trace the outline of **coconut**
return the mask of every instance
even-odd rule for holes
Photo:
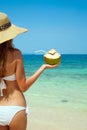
[[[44,61],[48,64],[53,65],[61,63],[60,62],[61,55],[56,51],[57,50],[52,49],[51,50],[47,52],[44,56]]]

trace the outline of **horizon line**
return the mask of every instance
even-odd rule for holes
[[[87,53],[61,53],[61,55],[87,55]],[[26,53],[22,52],[22,54],[29,54],[38,55],[42,55],[44,54],[38,53]]]

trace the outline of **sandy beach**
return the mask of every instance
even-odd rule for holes
[[[32,107],[31,111],[31,115],[28,117],[28,121],[27,130],[87,130],[87,110],[83,110],[68,108],[64,107],[54,108],[46,108],[36,107]]]

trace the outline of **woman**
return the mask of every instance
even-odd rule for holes
[[[11,23],[7,15],[3,13],[0,13],[0,130],[26,130],[27,118],[27,110],[25,98],[24,99],[23,92],[24,92],[33,84],[44,70],[48,68],[53,68],[57,66],[58,65],[51,65],[45,64],[40,67],[32,76],[27,79],[26,80],[24,69],[22,56],[21,51],[13,47],[12,41],[14,40],[11,40],[17,36],[17,35],[27,31],[27,29],[21,28],[18,27],[12,24]]]

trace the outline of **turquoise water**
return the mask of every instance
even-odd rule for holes
[[[83,109],[87,110],[87,55],[62,55],[61,63],[59,67],[58,68],[45,70],[41,76],[40,77],[25,94],[26,98],[29,102],[32,102],[39,105],[44,105],[50,107],[54,107],[56,108],[60,106],[76,108]],[[24,61],[24,66],[26,74],[27,77],[32,75],[44,62],[43,57],[43,55],[23,55]]]

